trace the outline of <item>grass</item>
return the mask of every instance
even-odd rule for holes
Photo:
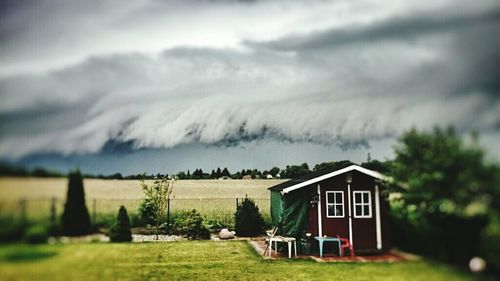
[[[474,275],[449,266],[428,261],[397,263],[368,263],[362,264],[322,263],[306,260],[262,260],[245,241],[222,242],[206,241],[185,241],[187,242],[124,244],[81,244],[33,246],[23,245],[0,245],[0,280],[348,280],[352,281],[363,280],[396,280],[449,281],[484,280],[484,276]],[[5,257],[16,251],[32,251],[37,258],[19,259],[14,261]],[[51,253],[44,256],[38,253]]]

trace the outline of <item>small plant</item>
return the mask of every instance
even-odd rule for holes
[[[139,216],[139,220],[141,225],[155,225],[156,223],[156,209],[155,205],[152,201],[147,198],[140,203],[138,210]]]
[[[264,229],[265,223],[261,214],[258,207],[252,199],[246,197],[237,208],[235,215],[235,224],[236,234],[239,236],[253,237],[262,234]]]
[[[110,235],[110,240],[113,242],[128,242],[132,241],[132,238],[130,226],[130,220],[126,210],[124,206],[121,206],[119,210],[117,218],[117,222],[111,227],[109,237]]]
[[[30,227],[29,227],[25,234],[25,241],[31,244],[40,244],[45,243],[47,242],[49,237],[47,229],[44,226],[40,225],[34,225]]]
[[[155,179],[153,183],[151,184],[146,183],[143,179],[141,182],[141,187],[144,194],[145,198],[141,206],[144,206],[143,211],[139,210],[141,215],[146,217],[148,219],[153,218],[155,223],[157,234],[158,234],[159,227],[161,224],[161,220],[164,218],[166,209],[173,189],[174,181],[167,178],[168,177],[162,177],[164,178]]]
[[[200,213],[194,209],[186,213],[186,219],[183,221],[184,225],[182,229],[186,236],[190,239],[210,239],[210,232],[204,223],[204,220]]]

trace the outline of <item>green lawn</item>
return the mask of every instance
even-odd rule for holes
[[[185,241],[187,242],[156,243],[114,244],[108,243],[30,246],[17,244],[0,246],[0,280],[184,280],[353,280],[421,280],[425,281],[440,280],[482,280],[481,277],[441,264],[422,261],[388,264],[384,263],[358,264],[322,263],[306,260],[262,260],[246,242],[200,242]]]

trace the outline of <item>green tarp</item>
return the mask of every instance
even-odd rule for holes
[[[293,237],[300,238],[304,233],[309,221],[310,193],[308,188],[303,188],[283,195],[278,191],[271,191],[271,216],[273,225],[278,227],[278,234],[289,237]]]

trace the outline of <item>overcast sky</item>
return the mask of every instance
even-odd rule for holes
[[[167,1],[79,1],[7,0],[0,3],[0,159],[30,166],[40,165],[62,169],[79,166],[86,171],[98,173],[174,172],[183,169],[226,167],[231,169],[254,168],[266,169],[291,163],[314,163],[345,159],[364,161],[368,152],[380,160],[392,157],[392,147],[397,137],[412,126],[426,130],[436,125],[453,125],[463,134],[477,130],[491,160],[500,161],[498,142],[500,138],[500,6],[498,1],[244,1],[217,0]]]

